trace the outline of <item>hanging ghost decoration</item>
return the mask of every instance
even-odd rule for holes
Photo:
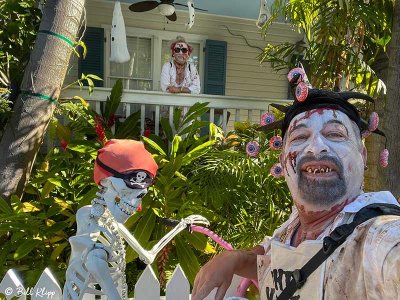
[[[260,5],[259,16],[257,21],[256,24],[258,28],[262,28],[263,26],[271,16],[270,13],[267,3],[267,0],[260,0]]]
[[[121,9],[120,1],[116,1],[115,4],[113,14],[111,34],[111,49],[110,60],[111,62],[122,63],[129,61],[130,57],[127,46],[126,33],[124,21]]]
[[[186,25],[186,29],[189,31],[194,24],[195,18],[195,13],[194,4],[192,0],[188,0],[187,4],[189,13],[189,21]]]

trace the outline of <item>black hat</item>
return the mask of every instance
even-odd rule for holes
[[[362,99],[372,103],[376,103],[374,99],[367,95],[359,92],[347,91],[340,92],[321,89],[312,88],[302,67],[291,69],[288,75],[289,84],[294,98],[294,102],[288,106],[284,106],[279,104],[269,104],[273,107],[285,114],[284,118],[265,124],[257,129],[261,131],[268,131],[278,129],[282,131],[283,138],[292,119],[297,115],[304,112],[324,108],[338,110],[347,115],[358,127],[363,138],[367,137],[370,133],[374,133],[386,137],[382,131],[378,129],[379,117],[377,113],[373,111],[368,121],[362,120],[359,110],[347,100],[352,99]],[[386,167],[388,163],[388,152],[385,145],[385,149],[380,153],[380,162],[383,167]]]

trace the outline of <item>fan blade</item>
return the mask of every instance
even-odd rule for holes
[[[174,3],[175,6],[179,6],[188,7],[186,4],[176,3]],[[202,9],[195,7],[193,8],[200,11],[204,11],[206,12],[209,10]]]
[[[134,3],[129,6],[129,8],[131,11],[138,12],[142,12],[149,11],[157,7],[160,4],[156,1],[142,1],[140,2]]]
[[[176,21],[177,20],[177,16],[175,11],[172,15],[168,16],[166,16],[167,19],[171,21]]]
[[[208,12],[208,10],[195,7],[194,8],[195,10],[204,11],[204,12]]]

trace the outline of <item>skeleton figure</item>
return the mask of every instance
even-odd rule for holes
[[[100,189],[92,203],[79,209],[76,215],[77,225],[76,235],[70,238],[71,250],[71,255],[66,274],[66,280],[62,299],[82,299],[85,293],[97,295],[106,295],[110,300],[119,299],[127,299],[127,289],[125,277],[125,251],[124,240],[138,252],[140,258],[148,264],[153,262],[158,252],[178,233],[194,222],[208,224],[207,220],[200,216],[190,216],[182,221],[156,244],[150,251],[146,251],[123,224],[139,207],[142,197],[147,193],[147,189],[151,184],[157,170],[157,166],[150,153],[146,151],[142,143],[130,140],[111,140],[99,151],[94,168],[94,178]]]

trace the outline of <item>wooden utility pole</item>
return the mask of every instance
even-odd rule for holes
[[[21,92],[15,104],[13,114],[6,126],[4,134],[0,144],[0,196],[7,200],[14,194],[21,196],[29,178],[36,155],[42,143],[46,130],[54,112],[56,102],[59,96],[67,70],[74,43],[81,23],[85,0],[47,0],[43,10],[43,15],[34,48],[31,54],[30,60],[26,68],[21,86]]]

